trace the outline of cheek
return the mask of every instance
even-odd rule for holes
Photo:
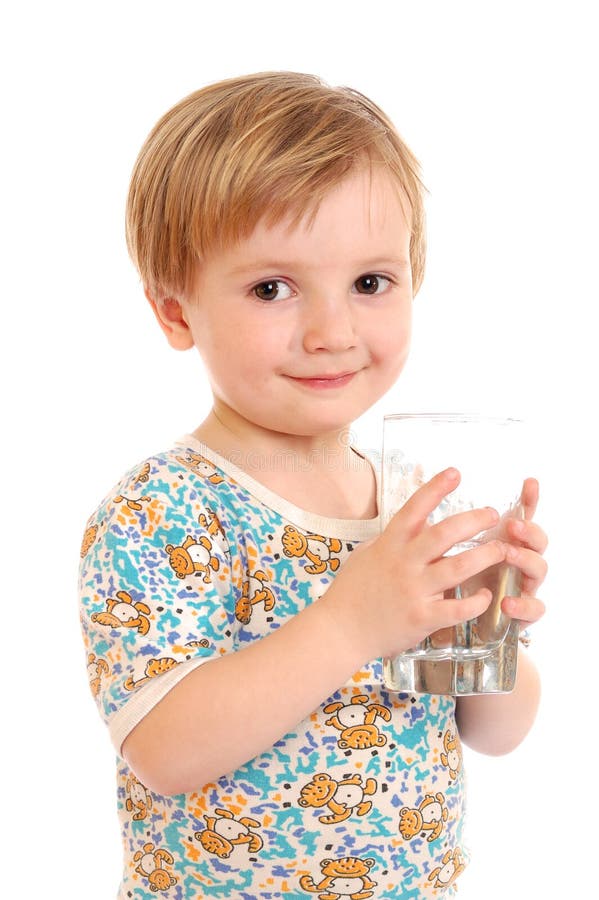
[[[196,330],[194,337],[195,344],[203,359],[217,366],[229,365],[251,370],[262,365],[269,360],[274,361],[289,344],[288,330],[280,327],[276,322],[265,321],[257,324],[253,318],[225,317],[221,320],[209,324],[202,331]]]
[[[221,335],[213,334],[211,342],[204,342],[198,348],[213,390],[229,403],[236,405],[244,396],[247,403],[249,398],[259,396],[260,391],[266,388],[270,371],[269,360],[272,364],[270,348],[259,340],[253,340],[240,329],[231,327],[229,333]]]
[[[374,357],[386,368],[400,372],[405,364],[409,352],[411,335],[411,320],[404,317],[400,320],[390,322],[387,327],[379,331],[376,341],[371,344]]]
[[[201,334],[196,333],[194,342],[208,372],[213,376],[220,377],[228,372],[239,372],[242,367],[249,367],[248,358],[254,353],[243,329],[235,324],[226,325],[219,323],[217,327],[206,328]]]

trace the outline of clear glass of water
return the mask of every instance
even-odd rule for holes
[[[447,555],[460,553],[481,543],[505,535],[505,519],[524,516],[520,498],[524,477],[524,423],[518,419],[456,414],[429,414],[400,414],[385,417],[383,436],[381,516],[383,527],[419,487],[445,468],[453,466],[461,472],[460,484],[431,514],[428,524],[435,524],[451,514],[491,505],[502,517],[493,529],[476,535],[468,542],[456,544]],[[383,663],[384,682],[389,689],[456,694],[511,691],[515,680],[519,627],[501,609],[503,597],[520,594],[520,576],[517,569],[503,562],[455,586],[444,596],[468,597],[483,587],[491,589],[492,601],[483,614],[462,624],[437,631],[416,646]]]

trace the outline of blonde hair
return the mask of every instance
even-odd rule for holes
[[[128,250],[148,290],[158,299],[171,295],[182,295],[190,289],[196,267],[206,253],[248,236],[261,218],[271,226],[290,215],[295,223],[306,215],[314,215],[325,194],[361,163],[383,164],[407,200],[411,230],[410,253],[414,293],[419,289],[424,272],[425,246],[423,192],[417,160],[399,136],[390,120],[370,99],[347,87],[331,87],[315,76],[288,72],[267,72],[220,81],[185,97],[159,120],[144,143],[133,170],[127,203],[126,226]]]

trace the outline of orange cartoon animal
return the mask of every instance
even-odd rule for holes
[[[153,806],[152,796],[141,782],[132,774],[127,780],[126,785],[126,809],[130,812],[135,811],[132,819],[136,821],[144,820],[148,815]]]
[[[338,740],[338,746],[342,749],[365,749],[384,746],[388,739],[379,732],[375,721],[378,716],[388,723],[391,717],[389,709],[384,706],[374,703],[369,703],[369,698],[365,695],[354,695],[349,704],[345,705],[340,702],[335,702],[327,705],[324,709],[325,713],[335,713],[332,717],[326,720],[326,724],[334,727],[341,731],[341,735]]]
[[[460,851],[457,847],[454,851],[447,851],[442,859],[442,865],[435,868],[428,874],[428,881],[434,881],[434,888],[445,888],[453,884],[465,868]]]
[[[146,483],[149,481],[149,477],[151,470],[151,465],[147,461],[136,475],[134,479],[134,483]]]
[[[222,809],[215,809],[216,817],[204,815],[207,827],[205,830],[196,832],[195,837],[201,844],[204,849],[220,858],[228,858],[236,847],[246,845],[249,854],[257,852],[263,847],[263,842],[260,836],[250,831],[250,828],[258,828],[260,823],[248,817],[243,817],[237,820],[230,811]]]
[[[145,843],[142,851],[137,851],[133,857],[134,862],[139,863],[134,871],[147,878],[152,892],[165,891],[177,883],[177,878],[173,877],[164,867],[165,863],[170,866],[175,861],[168,851],[160,848],[155,850],[153,843]]]
[[[81,559],[85,556],[93,544],[97,536],[98,530],[98,525],[94,524],[86,529],[83,536],[80,552]]]
[[[222,526],[215,512],[211,508],[207,507],[205,513],[200,514],[198,518],[199,523],[207,532],[212,537],[216,537],[218,534],[222,539],[226,541],[226,537]]]
[[[400,811],[399,831],[404,839],[408,840],[422,832],[428,832],[427,841],[431,842],[439,838],[443,830],[444,823],[448,818],[448,810],[445,804],[445,796],[440,792],[435,795],[427,794],[417,808],[403,807]]]
[[[457,734],[447,730],[443,737],[443,743],[445,752],[441,752],[440,757],[443,766],[447,767],[449,771],[449,775],[452,780],[457,778],[462,765],[462,753],[460,740]]]
[[[146,502],[150,502],[152,498],[148,496],[129,497],[123,494],[119,494],[113,498],[113,502],[117,504],[124,503],[129,510],[138,511],[142,510],[142,503]]]
[[[243,582],[242,591],[242,595],[237,601],[235,609],[235,613],[236,617],[242,624],[247,625],[251,619],[253,608],[257,603],[264,602],[264,612],[272,610],[275,605],[275,598],[273,593],[268,584],[268,579],[265,573],[258,569],[252,576],[248,571],[248,580]]]
[[[345,820],[354,812],[360,816],[366,815],[372,807],[372,802],[363,799],[364,797],[374,795],[377,789],[377,781],[369,777],[363,785],[360,773],[337,781],[325,773],[320,773],[315,775],[313,779],[301,789],[301,795],[298,802],[300,806],[320,809],[326,807],[330,813],[317,817],[324,824],[335,824]]]
[[[178,578],[182,579],[190,575],[199,573],[204,575],[203,581],[207,584],[211,583],[210,570],[218,571],[220,563],[217,557],[212,555],[212,544],[209,538],[202,534],[198,541],[188,535],[182,545],[176,547],[171,544],[166,545],[165,549],[169,556],[169,562]]]
[[[342,548],[341,542],[335,538],[328,539],[322,536],[310,533],[306,535],[300,532],[293,525],[286,525],[282,538],[283,551],[286,556],[300,558],[305,556],[310,564],[304,566],[304,571],[310,574],[323,574],[328,568],[334,572],[339,568],[340,560],[335,558],[331,558],[331,554],[340,552]]]
[[[216,485],[221,483],[225,480],[217,473],[215,466],[199,454],[188,450],[182,455],[176,457],[177,461],[195,473],[202,476],[211,483]]]
[[[132,478],[132,480],[127,490],[127,494],[119,494],[113,498],[113,502],[119,504],[124,503],[128,509],[137,512],[142,510],[142,503],[151,502],[152,498],[146,495],[139,495],[140,485],[148,482],[151,469],[150,463],[146,462],[136,474]],[[128,496],[129,490],[138,496]]]
[[[193,648],[191,649],[200,648],[208,648],[210,645],[210,641],[204,638],[203,639],[187,641],[183,648]]]
[[[107,661],[102,658],[98,658],[92,651],[88,655],[88,665],[87,667],[89,683],[93,696],[98,696],[100,689],[102,675],[109,674],[110,669]]]
[[[373,895],[372,889],[378,884],[369,877],[369,872],[375,861],[371,858],[344,857],[339,859],[323,859],[320,864],[323,877],[319,884],[315,883],[310,875],[303,875],[300,879],[300,885],[306,891],[319,894],[320,900],[340,900],[345,897],[351,900],[366,900]]]
[[[152,678],[157,676],[165,672],[174,667],[178,664],[175,659],[167,657],[155,658],[150,659],[145,668],[145,676],[135,682],[131,677],[126,679],[124,686],[127,691],[132,691],[143,685]]]
[[[137,628],[138,632],[143,635],[147,634],[151,623],[147,617],[151,609],[144,603],[140,601],[134,603],[128,592],[120,591],[115,595],[118,599],[110,598],[106,601],[107,611],[92,614],[91,620],[103,626],[114,628],[124,627],[129,628]]]

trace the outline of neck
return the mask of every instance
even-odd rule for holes
[[[253,478],[297,506],[321,515],[335,518],[366,519],[375,517],[377,513],[375,476],[369,462],[349,446],[349,432],[345,430],[328,436],[308,437],[266,431],[239,420],[230,421],[214,410],[193,434],[196,438],[214,451],[228,459]]]
[[[262,429],[239,420],[231,422],[227,416],[214,409],[194,432],[194,436],[221,455],[232,460],[241,468],[255,475],[259,472],[280,471],[295,473],[309,471],[327,473],[329,477],[335,477],[335,472],[342,474],[356,465],[356,460],[360,458],[350,446],[351,436],[349,429],[324,435],[309,436],[280,433]]]

